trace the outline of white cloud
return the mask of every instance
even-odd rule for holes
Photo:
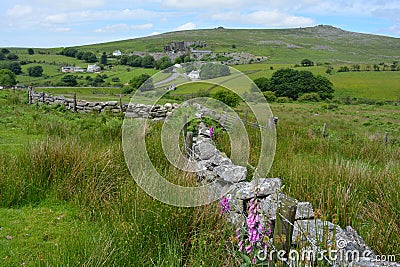
[[[36,2],[36,6],[43,8],[49,8],[56,12],[63,11],[76,10],[80,10],[90,8],[95,8],[103,6],[106,4],[106,0],[69,0],[65,1],[43,0],[33,0],[33,2]]]
[[[315,24],[314,20],[310,18],[300,16],[296,16],[285,13],[279,12],[281,11],[258,11],[251,13],[247,13],[232,12],[215,14],[210,17],[214,20],[227,21],[235,21],[247,24],[248,25],[254,24],[261,25],[265,27],[297,27],[310,26]]]
[[[168,8],[181,9],[205,8],[209,9],[230,8],[236,7],[245,6],[246,2],[247,1],[239,0],[205,0],[199,1],[177,0],[150,0],[151,2],[156,3]]]
[[[11,17],[23,17],[31,14],[32,12],[32,8],[31,6],[21,5],[16,5],[9,9],[8,9],[6,14]]]
[[[93,10],[74,12],[67,12],[55,14],[51,14],[44,17],[44,22],[55,23],[76,23],[96,21],[112,21],[117,19],[120,20],[148,20],[160,17],[164,17],[168,15],[162,12],[157,12],[140,9],[131,10],[129,9],[125,9],[123,10]],[[145,27],[149,27],[150,24],[146,24]]]
[[[188,30],[192,30],[196,28],[196,25],[194,23],[190,22],[187,23],[182,25],[181,25],[174,29],[174,31],[181,31]]]
[[[71,30],[71,28],[55,28],[54,27],[53,32],[70,32]]]
[[[68,15],[66,14],[56,14],[54,15],[50,15],[45,17],[44,20],[45,22],[49,23],[64,24],[68,22],[69,20]]]
[[[162,34],[159,32],[152,32],[150,35],[152,36]]]
[[[134,30],[147,30],[152,28],[153,26],[153,24],[149,23],[147,24],[137,25],[119,24],[109,25],[105,27],[94,30],[98,33],[111,32],[118,32]]]

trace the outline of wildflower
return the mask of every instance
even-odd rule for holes
[[[252,245],[247,245],[249,246],[245,247],[245,249],[248,255],[249,254],[250,254],[252,250]]]
[[[220,202],[220,206],[222,207],[222,212],[223,214],[230,211],[231,209],[230,205],[229,204],[229,199],[227,197],[223,196]]]
[[[212,125],[209,130],[210,134],[209,133],[211,140],[213,138],[214,128]]]
[[[242,251],[243,249],[243,241],[241,241],[238,243],[239,249],[239,251]]]
[[[258,241],[260,240],[260,233],[256,230],[258,229],[252,228],[250,229],[249,230],[249,240],[252,245],[253,245]]]

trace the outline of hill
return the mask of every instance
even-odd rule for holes
[[[217,52],[246,52],[261,56],[269,56],[272,63],[296,63],[305,58],[312,57],[315,61],[339,63],[361,62],[365,63],[390,62],[399,60],[400,39],[391,37],[351,32],[325,25],[320,25],[314,27],[287,29],[226,29],[222,28],[173,32],[147,37],[121,41],[82,46],[78,49],[86,50],[111,52],[118,49],[126,53],[135,51],[162,52],[165,45],[172,42],[185,41],[202,41],[207,44],[207,48]],[[237,48],[231,48],[234,43]]]

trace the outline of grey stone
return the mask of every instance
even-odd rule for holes
[[[253,187],[257,187],[257,194],[260,198],[261,197],[267,196],[276,192],[281,188],[282,184],[280,179],[278,178],[260,178],[256,179],[253,179],[251,182],[253,186]]]
[[[213,162],[211,163],[215,166],[226,165],[232,165],[232,161],[228,158],[223,156],[221,153],[217,153],[215,156],[215,158]]]
[[[108,106],[117,106],[118,105],[118,101],[107,101],[105,104]]]
[[[295,221],[292,239],[292,243],[299,245],[310,244],[310,239],[313,244],[319,244],[323,243],[328,246],[332,246],[332,240],[334,243],[335,237],[336,239],[335,233],[339,234],[339,233],[343,231],[339,226],[327,221],[323,221],[319,219],[314,220],[299,220]]]
[[[262,211],[265,215],[268,218],[272,220],[276,220],[276,213],[278,205],[278,194],[275,193],[268,196],[267,197],[260,200],[260,206]]]
[[[217,148],[216,150],[215,146],[208,142],[202,142],[198,144],[197,143],[195,152],[199,154],[198,155],[201,160],[205,160],[209,159],[217,153]]]
[[[161,121],[165,119],[162,117],[155,117],[157,118],[153,118],[152,121]]]
[[[226,165],[222,166],[219,166],[214,169],[221,179],[226,181],[235,183],[240,182],[245,180],[247,176],[247,170],[245,167],[232,165]]]
[[[170,103],[166,103],[164,106],[164,108],[170,111],[171,109],[172,111],[172,104]]]
[[[295,219],[298,220],[312,219],[314,218],[314,214],[312,204],[308,202],[298,202],[297,207]]]
[[[381,267],[385,266],[392,267],[400,267],[400,263],[396,262],[380,261],[376,261],[376,259],[375,257],[371,258],[362,257],[357,261],[352,262],[347,266],[356,267]]]
[[[79,107],[83,107],[87,105],[89,103],[85,102],[80,101],[82,102],[77,102],[77,106]]]
[[[370,257],[375,257],[375,255],[372,250],[351,226],[347,226],[346,228],[336,234],[336,241],[338,242],[342,242],[341,247],[347,251],[352,251],[356,250],[360,252],[360,255],[366,251],[367,251]]]
[[[251,181],[252,182],[238,184],[235,194],[240,198],[244,200],[246,200],[254,197],[255,193],[256,190],[257,192],[257,196],[262,197],[268,196],[272,194],[277,192],[281,187],[281,180],[278,178],[259,178]]]

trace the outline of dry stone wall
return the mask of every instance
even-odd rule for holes
[[[117,101],[93,101],[77,100],[73,98],[67,98],[63,96],[55,96],[47,94],[43,92],[37,92],[29,89],[29,103],[33,104],[62,105],[69,110],[84,113],[88,113],[95,112],[99,113],[104,112],[118,113],[122,112],[126,113],[128,117],[137,118],[148,118],[154,120],[163,120],[175,109],[179,107],[177,103],[172,104],[168,103],[164,105],[152,105],[124,103]]]
[[[224,193],[226,188],[231,188],[229,192],[231,210],[228,214],[227,220],[235,229],[241,227],[245,224],[248,202],[256,195],[260,199],[262,212],[274,224],[276,220],[277,212],[281,199],[285,199],[285,195],[281,192],[282,184],[280,178],[258,178],[248,182],[246,181],[247,171],[245,167],[234,165],[231,160],[218,150],[210,137],[210,133],[203,123],[199,127],[198,137],[194,138],[193,147],[193,153],[192,157],[202,169],[196,173],[200,184],[215,182],[221,187],[220,191]],[[344,255],[344,257],[337,257],[337,260],[332,262],[332,266],[362,266],[366,267],[379,266],[387,266],[400,267],[400,263],[383,261],[376,261],[376,256],[372,250],[351,226],[343,228],[331,222],[315,218],[315,214],[311,203],[295,200],[297,207],[294,220],[294,224],[291,243],[293,247],[300,248],[302,250],[313,251],[317,256],[324,248],[319,244],[323,243],[337,250],[336,255]],[[357,261],[350,257],[355,253],[360,257]],[[342,247],[338,247],[335,243],[340,240]],[[308,265],[313,265],[309,261]]]

